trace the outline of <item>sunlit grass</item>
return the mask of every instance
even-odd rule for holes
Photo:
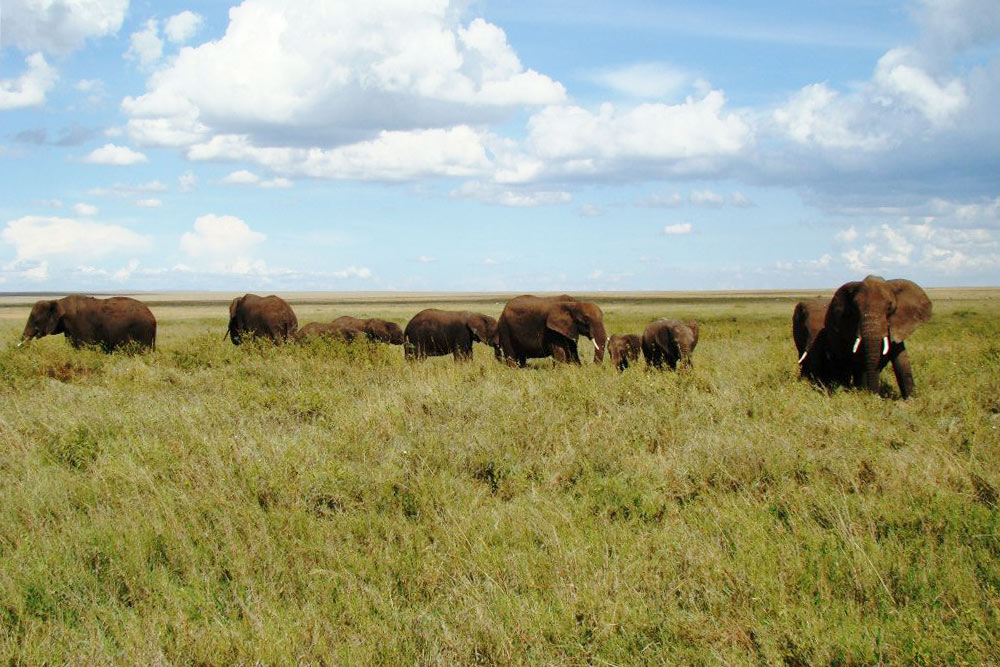
[[[134,355],[73,351],[60,336],[12,349],[24,320],[9,316],[0,327],[0,657],[27,663],[96,662],[381,662],[510,663],[611,662],[835,664],[989,662],[1000,652],[1000,537],[997,506],[1000,483],[1000,306],[990,298],[936,300],[935,318],[908,341],[918,394],[900,402],[890,372],[883,374],[888,398],[855,391],[824,392],[796,379],[790,299],[602,302],[609,332],[638,332],[655,316],[699,319],[701,336],[690,372],[648,372],[641,363],[620,375],[609,366],[558,367],[544,360],[523,371],[502,366],[479,344],[471,364],[444,358],[406,364],[400,347],[313,342],[300,347],[234,346],[224,340],[226,305],[164,308],[154,353]],[[380,304],[353,310],[398,321],[434,303]],[[297,309],[301,323],[343,313],[312,303]],[[481,302],[470,307],[497,316],[501,308]]]

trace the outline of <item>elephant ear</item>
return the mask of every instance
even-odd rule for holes
[[[550,312],[546,320],[546,327],[570,339],[575,339],[579,336],[576,322],[572,314],[567,307],[555,307]]]
[[[699,335],[699,326],[696,321],[692,320],[685,323],[690,329],[693,335],[692,346],[692,351],[696,345],[698,341]]]
[[[841,328],[841,323],[847,322],[847,317],[850,312],[856,292],[861,286],[863,282],[857,281],[851,281],[841,286],[834,295],[827,309],[825,320],[825,327],[833,331],[839,331]],[[857,319],[857,313],[851,313],[850,317],[852,321]],[[852,338],[855,334],[851,333]]]
[[[467,318],[466,323],[474,338],[481,342],[486,343],[489,339],[491,335],[486,319],[482,316],[477,314],[470,314]]]
[[[242,297],[237,297],[232,300],[229,309],[230,315],[230,319],[234,318],[236,314],[237,309],[239,305],[242,300]]]
[[[44,314],[43,324],[40,330],[46,335],[51,335],[61,333],[65,330],[64,318],[66,313],[62,303],[58,299],[47,302],[48,306]]]
[[[932,304],[924,290],[911,281],[904,279],[894,279],[887,282],[895,294],[897,300],[895,311],[888,316],[891,338],[893,342],[901,342],[919,326],[930,319],[932,312]]]

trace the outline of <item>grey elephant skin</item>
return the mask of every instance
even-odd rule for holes
[[[671,370],[675,370],[679,362],[684,367],[690,367],[692,363],[692,355],[698,341],[699,327],[696,321],[684,321],[672,319],[658,319],[646,326],[642,339],[642,351],[648,366],[658,368],[662,368],[665,363]]]
[[[294,336],[298,327],[298,322],[294,312],[286,301],[275,295],[263,297],[253,294],[247,294],[241,297],[234,298],[230,305],[230,318],[227,333],[234,345],[240,345],[246,336],[266,339],[279,344]]]
[[[641,353],[642,347],[642,340],[640,336],[633,334],[614,334],[608,339],[607,348],[607,352],[610,358],[612,365],[620,371],[623,371],[633,363],[637,361]]]
[[[875,392],[879,390],[879,373],[891,362],[902,399],[910,397],[915,389],[912,368],[904,341],[914,330],[931,318],[933,305],[926,293],[914,282],[904,279],[886,280],[882,277],[869,275],[864,280],[845,283],[835,292],[826,310],[822,329],[816,333],[800,358],[800,371],[802,375],[828,386],[841,385],[860,387]],[[793,318],[793,332],[798,350],[799,336],[794,330],[796,325]],[[796,306],[796,316],[800,311],[801,303]],[[811,314],[807,320],[811,321],[816,316]]]
[[[378,318],[370,318],[364,319],[351,316],[341,316],[328,323],[310,323],[301,328],[295,338],[301,342],[315,336],[324,336],[343,341],[350,342],[360,339],[366,339],[371,341],[396,345],[402,345],[404,341],[403,330],[397,323]]]
[[[601,363],[605,352],[606,337],[602,310],[595,303],[579,301],[568,295],[545,297],[522,295],[508,301],[498,321],[498,342],[502,356],[507,363],[525,367],[527,359],[552,357],[559,362],[581,363],[577,348],[577,338],[582,335],[591,339],[595,345],[594,363]]]
[[[473,343],[477,342],[492,345],[497,353],[500,347],[496,341],[498,324],[496,319],[483,314],[469,311],[449,311],[437,309],[425,309],[414,316],[407,324],[404,331],[404,349],[406,358],[410,360],[421,359],[431,356],[453,355],[455,361],[471,360],[473,354]]]
[[[101,299],[83,295],[75,294],[58,299],[38,301],[33,306],[22,334],[22,342],[32,339],[54,334],[63,333],[75,348],[95,344],[107,352],[131,343],[148,348],[154,348],[156,332],[156,320],[149,308],[140,301],[127,297],[116,297]]]

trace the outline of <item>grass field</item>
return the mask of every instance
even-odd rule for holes
[[[884,396],[854,391],[825,392],[798,380],[789,321],[797,294],[598,295],[609,332],[639,332],[654,316],[695,317],[703,327],[690,373],[616,372],[609,366],[557,367],[545,360],[520,371],[495,363],[490,349],[477,345],[474,362],[457,366],[448,357],[407,365],[400,347],[314,343],[302,347],[234,346],[223,340],[228,305],[220,295],[150,295],[159,324],[156,352],[134,356],[73,350],[60,335],[13,349],[34,297],[11,297],[0,303],[0,657],[3,663],[236,664],[415,664],[973,664],[996,663],[1000,644],[1000,290],[933,290],[935,317],[908,340],[918,394],[900,402],[890,370],[883,373]],[[497,317],[503,300],[495,296],[304,295],[291,299],[301,323],[347,314],[405,320],[423,307],[472,308]]]

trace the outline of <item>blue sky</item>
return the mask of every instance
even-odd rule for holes
[[[247,0],[241,3],[99,0],[3,0],[0,19],[0,291],[261,290],[639,290],[831,287],[873,272],[929,285],[1000,285],[1000,4],[993,0],[672,3],[647,1]]]

